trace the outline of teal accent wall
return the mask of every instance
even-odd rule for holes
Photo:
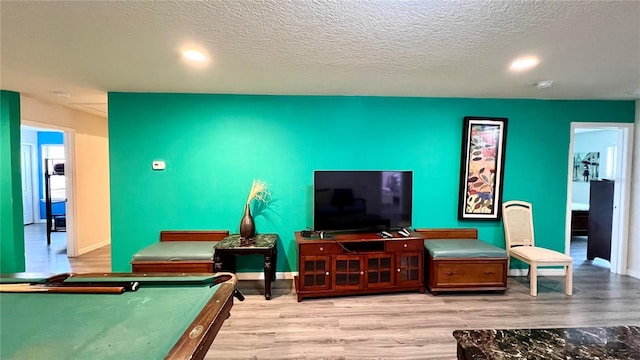
[[[519,199],[533,202],[537,244],[560,251],[564,250],[565,219],[570,122],[634,122],[634,101],[563,101],[487,99],[314,96],[269,96],[176,94],[109,93],[109,129],[113,271],[127,271],[132,254],[150,244],[157,242],[159,231],[169,229],[227,229],[237,233],[244,203],[253,179],[260,178],[269,183],[275,200],[265,213],[255,216],[258,233],[280,233],[278,271],[297,271],[296,254],[293,232],[312,225],[312,186],[314,170],[414,170],[413,227],[477,227],[483,240],[504,247],[502,222],[458,221],[457,215],[463,116],[505,117],[509,119],[504,180],[504,200]],[[238,258],[239,271],[261,271],[250,259]],[[166,171],[152,171],[152,160],[166,161]]]
[[[20,94],[15,92],[0,90],[0,273],[20,272],[25,271],[23,213],[21,175],[20,148]]]

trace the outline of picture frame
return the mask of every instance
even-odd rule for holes
[[[499,221],[501,216],[501,209],[507,126],[508,118],[480,117],[469,116],[464,117],[460,179],[458,220],[480,220]]]
[[[601,161],[599,152],[576,152],[573,156],[573,166],[572,182],[589,182],[592,180],[599,180],[600,176],[600,165]]]

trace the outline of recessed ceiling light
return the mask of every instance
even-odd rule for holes
[[[206,56],[201,52],[197,50],[187,50],[182,53],[184,58],[193,61],[201,62],[206,60]]]
[[[513,71],[521,71],[528,70],[538,65],[540,63],[539,62],[538,58],[534,57],[523,57],[515,60],[511,63],[510,68]]]
[[[537,82],[533,85],[538,89],[544,89],[549,88],[553,85],[554,81],[552,80],[544,80],[542,81]]]

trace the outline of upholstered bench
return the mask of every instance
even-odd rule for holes
[[[214,246],[228,235],[228,231],[213,230],[215,231],[160,231],[160,242],[142,249],[133,255],[131,263],[133,272],[180,272],[201,273],[203,272],[214,273]]]
[[[425,239],[425,278],[430,291],[434,294],[443,291],[505,291],[507,287],[508,256],[505,250],[477,239],[477,229],[416,229]]]

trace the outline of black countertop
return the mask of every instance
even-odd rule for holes
[[[453,334],[458,344],[458,359],[485,359],[489,360],[526,359],[548,359],[615,360],[640,359],[640,326],[613,326],[611,327],[555,328],[543,329],[495,329],[473,330],[455,330]]]

